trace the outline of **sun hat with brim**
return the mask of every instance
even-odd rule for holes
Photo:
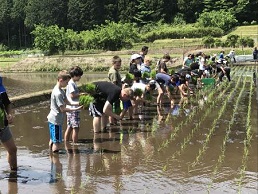
[[[142,56],[138,54],[133,54],[130,59],[131,61],[139,58],[142,58]]]

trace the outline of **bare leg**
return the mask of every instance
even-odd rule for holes
[[[128,108],[129,119],[133,119],[133,107],[132,106]]]
[[[12,138],[7,141],[3,143],[3,145],[7,151],[7,159],[11,170],[17,170],[17,148],[14,142],[13,138]]]
[[[72,138],[73,142],[73,143],[77,143],[78,141],[78,139],[79,127],[77,127],[73,128]]]
[[[58,152],[59,148],[59,144],[61,143],[53,143],[52,148],[53,153],[54,152]]]
[[[103,130],[107,125],[108,123],[108,116],[104,114],[103,114],[101,118],[101,126]]]
[[[101,131],[101,117],[94,117],[93,120],[93,129],[95,133],[97,133]]]
[[[71,129],[73,128],[68,126],[65,132],[64,139],[65,141],[69,141],[70,139],[71,133],[73,129]]]

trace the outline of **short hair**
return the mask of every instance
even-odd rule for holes
[[[148,46],[143,46],[141,50],[141,51],[145,51],[148,50]]]
[[[82,76],[83,75],[83,71],[79,66],[75,66],[71,68],[69,72],[70,76],[73,77],[78,76]]]
[[[153,60],[149,57],[147,55],[144,59],[144,62],[149,61],[151,62]]]
[[[116,64],[114,63],[119,62],[121,61],[121,58],[120,57],[116,55],[116,57],[115,55],[112,59],[112,64]]]
[[[129,99],[133,99],[134,97],[134,91],[130,88],[125,88],[123,89],[125,93],[128,97]]]
[[[171,58],[169,54],[167,53],[165,54],[164,54],[162,58],[165,59],[166,59],[170,60]]]
[[[58,75],[58,80],[60,80],[61,79],[65,81],[71,79],[71,77],[67,70],[63,70],[59,72]]]

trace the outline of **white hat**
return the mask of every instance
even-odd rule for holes
[[[185,75],[186,79],[190,79],[191,77],[191,75],[187,74],[186,73],[186,77]]]
[[[130,59],[132,60],[130,61],[137,59],[137,58],[141,58],[142,56],[138,54],[133,54]]]

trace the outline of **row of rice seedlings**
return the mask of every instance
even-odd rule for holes
[[[216,125],[218,121],[223,115],[226,109],[228,102],[227,102],[233,95],[236,92],[237,88],[236,86],[234,89],[234,90],[231,91],[227,98],[228,99],[225,99],[223,104],[219,112],[217,117],[214,120],[211,126],[211,128],[208,134],[207,135],[202,147],[203,148],[200,148],[197,156],[196,157],[195,161],[190,164],[188,168],[189,170],[194,167],[199,163],[199,159],[200,160],[202,155],[204,154],[208,147],[208,143],[209,143],[212,136],[215,130],[216,126]],[[238,82],[239,84],[239,81]]]
[[[246,162],[247,164],[248,156],[249,152],[250,144],[252,137],[251,128],[252,128],[251,124],[251,120],[252,102],[252,97],[254,94],[254,88],[252,83],[250,83],[250,91],[249,95],[248,110],[246,118],[246,138],[244,141],[244,152],[242,160],[242,164],[240,170],[240,177],[238,181],[238,184],[239,188],[238,192],[241,193],[242,183],[243,185],[243,180],[245,176],[245,172],[247,167]]]
[[[193,102],[195,102],[203,96],[207,96],[207,103],[212,102],[214,94],[221,90],[225,91],[227,91],[222,89],[225,87],[229,87],[232,82],[228,83],[226,82],[222,82],[222,84],[218,87],[217,87],[213,90],[205,90],[199,89],[197,93],[195,93],[194,97],[190,97],[189,102],[189,104],[193,104]],[[192,109],[191,113],[193,114],[190,114],[189,113],[188,118],[192,119],[192,118],[200,108],[201,111],[204,107],[196,106]],[[167,117],[165,120],[166,123],[168,123],[172,120],[176,120],[178,118],[174,117],[172,117],[169,113]],[[232,73],[233,77],[236,72],[236,68],[234,68],[234,71]]]
[[[215,101],[212,101],[216,103],[212,103],[209,107],[210,108],[206,108],[206,110],[204,114],[202,116],[200,121],[198,122],[200,123],[195,124],[195,125],[194,129],[193,127],[190,133],[184,138],[182,143],[180,145],[180,149],[175,152],[172,156],[173,159],[174,157],[175,159],[176,155],[180,155],[182,152],[186,147],[188,145],[194,134],[196,132],[200,129],[201,124],[211,112],[211,109],[212,111],[214,107],[223,97],[224,99],[224,95],[220,95]],[[240,76],[237,83],[237,87],[240,83]]]
[[[183,126],[193,121],[194,117],[198,112],[202,110],[197,107],[199,106],[195,107],[185,120],[181,121],[177,126],[175,126],[174,130],[170,135],[170,141],[166,141],[162,143],[158,149],[158,151],[161,151],[163,148],[167,147],[170,142],[175,139],[175,138],[177,134]],[[208,94],[207,102],[212,103],[210,107],[205,109],[206,113],[205,111],[204,115],[199,122],[199,123],[203,121],[209,114],[210,113],[212,108],[217,104],[217,102],[221,100],[221,98],[224,98],[224,92],[220,92],[220,94],[218,97],[216,96],[215,95],[220,88],[219,87],[215,89],[210,91],[209,96]],[[184,140],[180,147],[180,148],[182,148],[172,155],[172,158],[179,154],[179,156],[181,152],[190,141],[190,140],[193,136],[194,132],[196,132],[199,127],[199,124],[196,124],[194,128],[193,127],[191,132]],[[231,88],[231,86],[232,82],[228,83],[227,82],[223,82],[220,86],[221,87],[225,85],[226,86],[228,86],[225,88]],[[241,77],[239,77],[237,83],[240,83]],[[203,91],[199,90],[199,94]],[[243,69],[242,74],[243,74],[245,69]],[[226,89],[222,90],[225,91],[226,91]]]
[[[180,149],[173,153],[171,157],[172,159],[176,157],[178,155],[180,155],[187,146],[195,133],[200,129],[201,124],[208,116],[211,112],[211,111],[214,107],[216,104],[217,103],[212,103],[209,108],[206,108],[206,109],[202,116],[200,121],[197,123],[195,125],[192,129],[190,133],[184,138],[182,143],[180,145]],[[220,100],[224,98],[224,95],[219,95],[219,97],[214,100],[217,102],[221,101]],[[175,137],[174,133],[170,134],[172,135],[170,141],[168,142],[171,142]],[[240,83],[240,78],[239,78],[237,83]],[[164,147],[164,146],[160,148],[160,149]]]
[[[242,97],[244,91],[245,91],[246,80],[245,78],[244,84],[237,99],[233,110],[233,114],[232,114],[227,130],[226,128],[226,133],[223,140],[221,148],[221,154],[220,154],[216,164],[213,170],[211,180],[212,180],[210,184],[208,186],[208,192],[210,192],[210,189],[212,185],[213,181],[213,180],[219,169],[221,165],[224,160],[225,157],[226,145],[229,138],[229,134],[231,133],[232,124],[233,126],[234,122],[238,107],[239,107],[240,101]]]

